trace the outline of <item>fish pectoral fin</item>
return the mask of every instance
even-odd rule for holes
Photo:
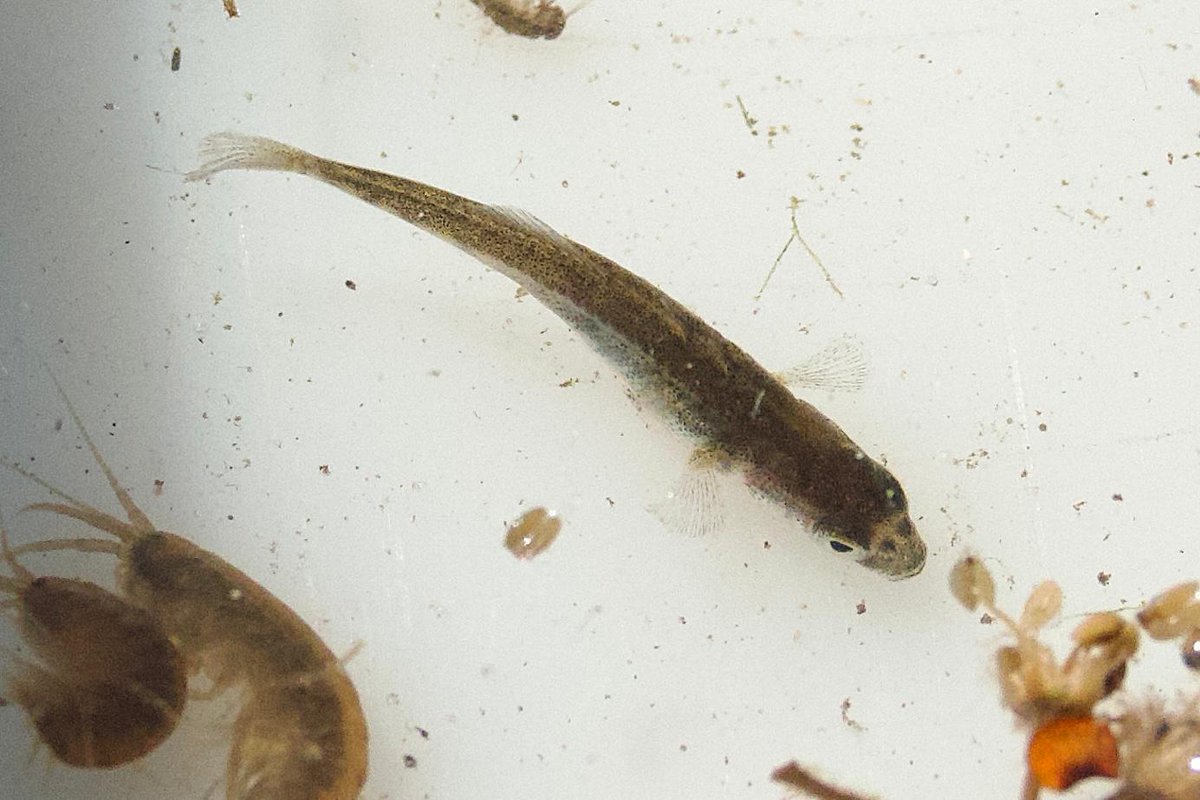
[[[690,455],[688,461],[688,470],[700,472],[707,470],[729,472],[733,466],[732,460],[724,449],[710,444],[703,444],[697,446]]]
[[[775,378],[790,388],[800,387],[836,391],[860,391],[865,384],[868,372],[866,357],[860,341],[851,337],[846,336],[838,338],[796,366],[788,370],[774,373]]]
[[[724,526],[724,504],[719,483],[718,470],[726,470],[729,465],[728,456],[721,450],[708,446],[701,446],[696,449],[689,459],[688,466],[673,489],[647,507],[672,533],[692,537],[706,536],[714,533]]]

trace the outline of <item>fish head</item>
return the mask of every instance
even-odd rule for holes
[[[851,531],[835,524],[817,522],[814,526],[815,533],[828,542],[832,550],[855,559],[860,564],[893,580],[915,576],[923,569],[926,558],[926,547],[906,511],[901,509],[865,524],[862,529]]]

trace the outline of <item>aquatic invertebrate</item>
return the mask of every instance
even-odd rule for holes
[[[190,672],[206,675],[215,694],[233,688],[242,690],[242,704],[234,723],[226,780],[226,797],[241,800],[339,800],[357,796],[367,772],[367,730],[358,694],[340,662],[319,637],[292,609],[239,569],[182,536],[157,529],[115,477],[64,393],[63,398],[86,444],[127,516],[124,521],[75,499],[19,465],[9,465],[56,496],[61,502],[38,502],[28,507],[76,519],[114,538],[49,539],[20,546],[16,552],[63,550],[108,553],[118,558],[117,581],[122,598],[148,614],[178,648]]]
[[[11,597],[2,604],[10,611],[35,660],[23,660],[7,677],[8,696],[25,711],[42,742],[65,764],[85,768],[114,768],[148,754],[172,733],[187,702],[187,670],[183,657],[152,615],[125,599],[85,580],[37,575],[19,563],[8,542],[6,531],[0,528],[0,551],[12,574],[0,577],[0,590]]]

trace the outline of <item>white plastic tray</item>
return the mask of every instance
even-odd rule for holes
[[[304,3],[242,0],[242,18],[227,20],[217,0],[172,4],[4,4],[0,32],[0,451],[88,501],[116,509],[66,417],[48,374],[59,376],[121,478],[159,526],[185,534],[248,572],[301,613],[338,653],[365,644],[349,665],[370,721],[372,766],[364,798],[779,798],[770,770],[793,757],[833,779],[883,797],[1016,797],[1024,742],[999,704],[989,658],[1003,638],[952,603],[945,574],[968,548],[988,558],[1009,609],[1045,576],[1063,583],[1068,614],[1133,604],[1200,569],[1197,553],[1200,172],[1195,8],[1182,0],[1151,3],[591,2],[553,43],[503,34],[466,1]],[[334,158],[407,175],[490,202],[519,206],[666,289],[770,367],[783,369],[845,334],[861,342],[872,368],[863,392],[806,394],[900,476],[931,554],[920,578],[891,584],[835,558],[779,513],[733,488],[725,534],[701,540],[672,537],[645,508],[680,476],[690,446],[626,400],[623,381],[557,318],[467,256],[381,212],[298,175],[224,174],[209,184],[183,184],[201,136],[226,129],[270,135]],[[97,775],[53,765],[15,708],[0,709],[0,773],[9,797],[219,798],[230,716],[198,702],[176,737],[137,767]],[[522,564],[501,548],[504,526],[532,504],[557,509],[565,530],[546,555]],[[5,473],[1,512],[21,541],[80,530],[18,508],[46,497],[38,487]],[[759,300],[754,297],[790,231],[789,197],[800,229],[845,296],[839,299],[802,248],[792,246]],[[1130,671],[1134,685],[1189,685],[1161,646]],[[32,560],[38,568],[108,576],[105,558]]]

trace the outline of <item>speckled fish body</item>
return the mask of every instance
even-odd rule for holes
[[[522,212],[489,205],[401,177],[324,159],[268,139],[221,133],[205,141],[206,164],[188,176],[198,180],[227,169],[259,169],[296,172],[322,180],[450,242],[512,279],[563,319],[624,371],[639,398],[658,407],[679,427],[698,438],[702,447],[744,471],[747,482],[805,521],[838,552],[849,552],[866,567],[896,579],[917,574],[925,562],[925,546],[908,516],[906,498],[898,482],[884,467],[870,458],[829,418],[793,394],[750,356],[661,290],[604,256],[553,231],[543,223]]]

